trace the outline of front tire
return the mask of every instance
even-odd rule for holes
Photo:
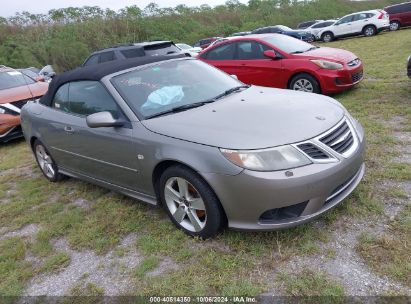
[[[57,166],[55,162],[52,158],[48,151],[45,147],[39,140],[35,140],[33,144],[33,151],[38,165],[43,174],[49,181],[53,182],[57,182],[62,180],[65,176],[60,173]]]
[[[304,73],[303,73],[295,76],[294,76],[290,82],[289,89],[293,90],[298,91],[313,93],[317,93],[317,94],[321,93],[320,86],[317,80],[312,76],[308,74]]]
[[[390,31],[394,31],[399,30],[401,25],[400,24],[398,21],[394,21],[390,22]]]
[[[220,231],[225,227],[225,216],[219,200],[209,185],[195,172],[181,165],[177,165],[167,168],[160,177],[159,188],[160,200],[166,212],[175,226],[191,236],[197,236],[203,239],[214,237]]]
[[[330,42],[334,40],[334,35],[330,32],[326,32],[322,34],[321,38],[323,42]]]
[[[363,35],[367,37],[369,37],[373,36],[377,34],[377,28],[376,30],[375,26],[369,25],[370,26],[366,26],[363,30]]]

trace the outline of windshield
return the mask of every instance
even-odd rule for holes
[[[186,44],[177,44],[177,46],[181,49],[191,49],[192,47]]]
[[[1,72],[0,75],[0,90],[14,88],[14,87],[25,86],[25,85],[34,83],[35,81],[26,76],[26,78],[21,72],[15,71],[10,71],[6,72]]]
[[[313,49],[318,47],[313,45],[292,37],[284,35],[272,35],[262,38],[262,40],[283,51],[290,54],[291,53],[302,53]]]
[[[292,31],[292,29],[288,27],[283,25],[278,25],[280,26],[275,26],[278,28],[284,31]]]
[[[228,90],[243,84],[242,83],[219,70],[203,62],[196,60],[185,59],[181,60],[165,61],[155,65],[133,71],[113,77],[111,81],[113,85],[128,104],[140,119],[145,119],[178,107],[206,101],[212,99]]]
[[[182,52],[181,51],[181,50],[173,44],[171,43],[160,43],[162,44],[149,45],[144,47],[145,54],[148,56],[159,56]]]

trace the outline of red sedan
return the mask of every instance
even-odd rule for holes
[[[279,34],[260,34],[231,38],[201,52],[198,58],[232,75],[236,75],[244,83],[262,86],[282,88],[316,93],[331,94],[341,92],[360,82],[363,78],[363,65],[360,59],[353,53],[340,49],[324,47],[317,47],[313,45],[291,37]]]

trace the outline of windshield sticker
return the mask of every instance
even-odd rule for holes
[[[22,75],[22,73],[15,71],[10,71],[12,72],[8,72],[6,73],[12,76]]]

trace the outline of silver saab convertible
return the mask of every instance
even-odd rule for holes
[[[85,180],[149,203],[162,205],[174,224],[188,234],[205,238],[213,236],[226,226],[237,229],[258,230],[270,230],[290,227],[310,221],[338,204],[352,192],[363,177],[364,132],[361,126],[339,102],[321,95],[245,85],[232,77],[198,60],[178,55],[125,60],[102,64],[97,67],[84,67],[63,74],[52,81],[49,91],[40,101],[27,104],[21,112],[24,134],[45,177],[53,183],[69,176]]]

